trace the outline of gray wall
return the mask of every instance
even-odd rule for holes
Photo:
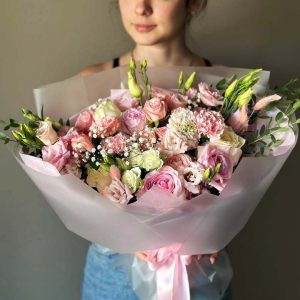
[[[106,60],[123,53],[132,45],[124,31],[120,29],[121,24],[111,0],[0,0],[0,96],[1,102],[0,119],[19,116],[19,107],[34,108],[31,89],[40,85],[64,79],[78,72],[81,67]],[[1,143],[0,148],[0,281],[0,300],[21,300],[49,299],[74,300],[79,299],[81,275],[88,243],[66,230],[41,195],[24,174],[5,147]],[[230,245],[235,273],[234,282],[235,300],[280,300],[300,299],[299,254],[300,250],[299,231],[299,197],[296,192],[300,157],[298,145],[245,228]],[[298,17],[300,9],[299,1],[293,0],[287,3],[277,0],[252,1],[232,0],[223,1],[211,0],[207,12],[193,23],[189,41],[195,51],[217,63],[233,66],[248,67],[261,67],[272,70],[272,83],[282,83],[289,78],[299,76],[300,63],[299,56],[300,50]]]

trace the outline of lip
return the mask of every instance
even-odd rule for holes
[[[156,26],[157,25],[153,25],[139,24],[134,24],[135,29],[139,32],[149,32],[153,30]]]

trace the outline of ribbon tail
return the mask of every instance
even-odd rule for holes
[[[173,300],[174,278],[176,266],[176,263],[174,259],[169,259],[167,264],[164,265],[157,269],[156,279],[157,285],[157,300]]]
[[[173,285],[173,296],[172,300],[190,300],[190,293],[188,276],[186,266],[185,260],[182,256],[178,255],[176,255],[176,261],[174,278]]]

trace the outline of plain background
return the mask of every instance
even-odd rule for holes
[[[76,74],[84,66],[105,61],[121,54],[130,49],[132,43],[122,28],[116,5],[111,0],[0,0],[0,119],[17,118],[21,107],[34,109],[32,89],[44,84],[61,80]],[[67,231],[49,206],[20,168],[2,143],[0,147],[0,300],[75,300],[80,298],[80,283],[88,242]],[[300,63],[299,20],[300,2],[296,0],[285,2],[281,0],[210,0],[207,12],[192,23],[188,40],[193,50],[214,62],[231,66],[255,68],[260,67],[272,71],[272,84],[286,82],[289,78],[300,77]],[[298,187],[299,153],[299,143],[245,228],[229,245],[235,274],[233,283],[235,300],[293,300],[300,299],[299,251],[300,247],[299,228],[300,224]]]

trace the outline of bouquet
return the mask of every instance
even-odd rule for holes
[[[191,263],[191,256],[215,252],[225,247],[244,225],[283,164],[296,142],[297,130],[295,124],[300,123],[300,119],[295,119],[294,114],[300,106],[299,89],[292,89],[293,81],[271,92],[267,90],[268,73],[259,69],[250,71],[238,77],[234,73],[222,79],[218,67],[212,75],[204,68],[198,68],[199,77],[206,75],[206,80],[196,81],[197,73],[192,71],[186,80],[182,71],[177,73],[177,84],[162,76],[161,70],[147,69],[147,62],[143,61],[138,68],[132,59],[127,74],[128,89],[111,89],[111,94],[107,98],[107,86],[99,90],[97,78],[102,76],[103,82],[114,79],[108,87],[115,88],[114,84],[119,78],[114,71],[89,77],[85,81],[79,77],[35,91],[36,97],[45,105],[39,116],[23,108],[24,123],[11,119],[5,123],[5,129],[17,128],[11,131],[12,137],[2,131],[0,138],[6,143],[12,141],[21,146],[21,151],[16,151],[16,157],[24,169],[42,192],[67,227],[79,235],[120,252],[143,251],[150,268],[155,273],[158,300],[162,295],[161,279],[166,271],[174,283],[169,294],[175,299],[189,299],[188,280],[185,266]],[[61,119],[55,120],[57,112],[49,117],[44,115],[49,99],[66,95],[70,89],[87,101],[99,98],[95,103],[82,109],[65,122]],[[158,84],[151,84],[155,76],[159,77]]]

